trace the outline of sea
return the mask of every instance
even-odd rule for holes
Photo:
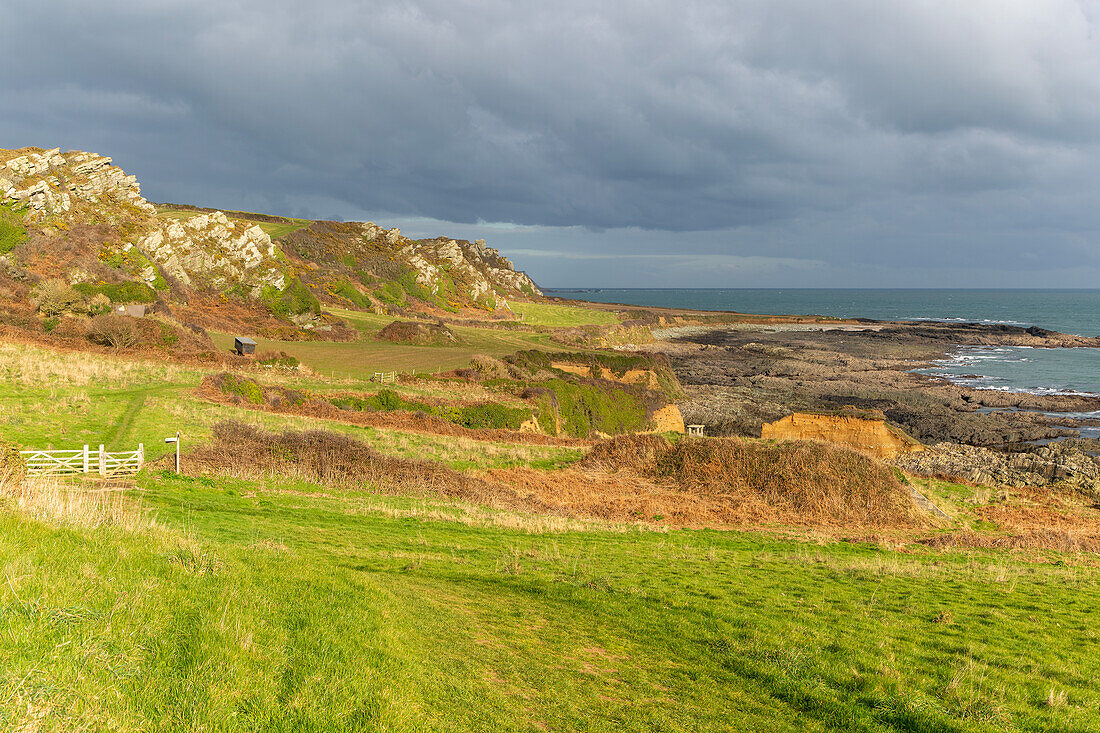
[[[882,320],[920,320],[1003,324],[1038,327],[1085,336],[1100,336],[1100,289],[1077,290],[1057,289],[998,290],[993,289],[547,289],[547,295],[598,302],[749,313],[871,318]],[[1100,396],[1100,348],[1046,349],[1018,347],[977,348],[960,346],[949,357],[922,371],[975,388],[1039,394],[1071,393]]]

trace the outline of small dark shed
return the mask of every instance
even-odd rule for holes
[[[256,343],[252,338],[242,337],[235,337],[234,348],[238,354],[243,356],[248,355],[255,355]]]

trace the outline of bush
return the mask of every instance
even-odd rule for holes
[[[61,279],[51,278],[39,284],[36,289],[32,302],[40,312],[49,317],[57,317],[72,310],[82,304],[84,299],[78,291]]]
[[[22,224],[21,219],[16,213],[6,206],[0,206],[0,254],[7,254],[26,240],[27,233]]]
[[[86,309],[89,315],[95,316],[111,312],[111,301],[109,297],[102,293],[97,293],[87,302]]]
[[[320,313],[321,307],[318,300],[309,289],[297,278],[293,278],[283,291],[270,286],[263,288],[261,295],[261,300],[272,314],[284,318],[309,312]]]
[[[262,353],[257,356],[257,363],[266,366],[274,366],[290,368],[296,368],[300,364],[299,360],[295,357],[282,351],[276,352],[266,352]]]
[[[556,405],[561,427],[566,434],[577,437],[588,437],[597,432],[613,435],[645,430],[650,427],[649,412],[646,399],[628,387],[606,382],[583,384],[556,379],[542,382],[537,385],[553,394],[552,402]]]
[[[672,482],[681,490],[697,497],[716,499],[751,514],[755,507],[768,506],[801,523],[827,524],[838,523],[877,526],[902,526],[919,521],[908,493],[891,468],[851,449],[810,441],[787,441],[775,443],[729,438],[688,439],[672,443],[658,436],[620,436],[596,445],[580,465],[590,469],[630,471],[660,481]]]
[[[371,300],[348,281],[343,281],[336,285],[333,289],[334,294],[347,300],[359,308],[369,309],[373,306]]]
[[[222,392],[230,396],[234,396],[252,404],[264,404],[264,392],[262,387],[255,381],[246,377],[242,377],[229,373],[222,373],[216,377],[216,385]]]
[[[94,343],[116,349],[128,348],[137,344],[141,334],[132,319],[114,314],[105,314],[93,317],[89,325],[88,338]]]
[[[393,305],[402,306],[407,305],[407,297],[404,289],[400,284],[390,281],[382,284],[375,292],[375,296],[379,301]]]
[[[96,285],[89,283],[80,283],[74,286],[74,289],[91,299],[98,295],[103,295],[113,303],[150,303],[156,301],[156,292],[144,282],[132,281],[127,282]]]

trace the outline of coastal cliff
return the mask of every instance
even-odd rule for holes
[[[0,279],[0,313],[9,325],[25,330],[59,334],[79,331],[79,322],[110,305],[133,303],[156,305],[160,314],[198,328],[238,330],[285,339],[345,339],[350,331],[324,308],[331,306],[385,313],[463,313],[490,315],[499,310],[510,317],[509,300],[542,298],[542,290],[507,258],[480,239],[472,242],[444,237],[416,240],[370,222],[326,222],[170,204],[152,204],[143,197],[138,180],[101,154],[57,149],[0,150]],[[44,288],[58,295],[59,309],[41,310]],[[57,331],[58,322],[67,318],[66,328]]]

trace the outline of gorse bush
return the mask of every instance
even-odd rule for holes
[[[650,426],[649,407],[643,390],[608,382],[583,383],[555,379],[537,383],[536,387],[546,391],[539,394],[546,399],[545,404],[552,406],[562,431],[571,436],[588,437],[597,432],[614,435],[645,430]]]
[[[109,297],[102,293],[96,293],[86,304],[86,309],[89,315],[96,316],[111,312],[111,301]]]
[[[27,233],[22,224],[21,217],[7,206],[0,205],[0,254],[7,254],[26,240]]]
[[[256,359],[257,363],[266,366],[273,366],[289,368],[295,368],[300,365],[300,361],[295,357],[282,351],[276,352],[264,352],[257,355]]]
[[[402,411],[422,413],[440,418],[457,425],[471,429],[517,429],[531,417],[531,409],[523,407],[510,407],[495,403],[486,403],[470,405],[440,405],[406,399],[393,390],[386,389],[365,398],[350,396],[336,397],[331,400],[332,404],[341,409],[350,410],[373,410],[385,412]]]
[[[332,291],[336,295],[342,297],[358,307],[366,309],[372,306],[370,298],[362,293],[349,281],[342,281],[335,286]]]
[[[407,299],[405,290],[399,283],[391,281],[383,283],[375,292],[375,297],[381,302],[393,305],[402,306],[407,305]]]
[[[79,292],[63,280],[56,278],[51,278],[40,283],[35,289],[32,302],[40,312],[49,317],[56,317],[83,308],[84,298]]]
[[[293,278],[287,286],[281,291],[274,287],[268,286],[262,289],[260,299],[272,314],[285,318],[310,312],[315,313],[321,313],[320,303],[310,290],[297,278]]]
[[[113,303],[150,303],[155,301],[157,297],[153,288],[143,282],[127,281],[127,282],[96,285],[91,283],[78,283],[73,288],[90,299],[98,295],[103,295]]]
[[[264,391],[260,384],[249,378],[226,372],[216,376],[215,383],[220,390],[227,395],[236,397],[252,404],[258,405],[264,403]]]

